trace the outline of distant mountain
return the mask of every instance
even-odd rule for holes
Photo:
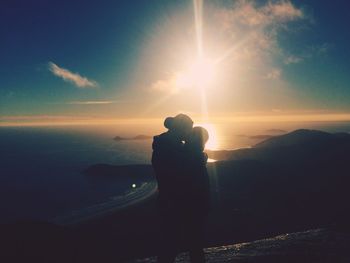
[[[276,135],[265,134],[251,135],[239,134],[235,136],[240,137],[244,137],[255,140],[264,140],[275,136]]]
[[[250,139],[261,140],[269,139],[270,138],[274,137],[273,135],[263,134],[259,135],[257,135],[249,136]]]
[[[311,143],[323,143],[329,140],[333,140],[333,139],[337,138],[336,134],[333,134],[321,131],[315,130],[299,129],[283,135],[277,136],[273,138],[268,139],[255,145],[254,147],[275,147],[290,146],[298,144]],[[350,139],[350,134],[349,137]]]
[[[266,133],[253,135],[242,134],[238,134],[235,136],[241,137],[245,137],[254,140],[265,140],[282,134],[287,133],[287,131],[279,129],[269,129],[264,132]]]
[[[287,161],[292,160],[303,160],[330,159],[334,159],[338,158],[343,159],[350,155],[350,134],[344,133],[331,133],[315,130],[300,129],[289,133],[269,138],[257,144],[250,148],[245,148],[227,151],[209,151],[207,152],[210,158],[218,160],[243,160],[247,159],[260,160],[269,160],[275,162],[279,160]]]
[[[269,129],[265,131],[268,133],[275,133],[276,134],[277,133],[282,134],[283,133],[287,133],[287,131],[286,130],[278,129]]]
[[[127,138],[119,136],[115,136],[114,139],[115,141],[130,140],[143,140],[152,139],[153,137],[154,136],[144,135],[136,135],[138,136]]]

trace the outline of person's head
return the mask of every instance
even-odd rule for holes
[[[193,123],[192,119],[188,116],[184,114],[179,114],[174,117],[167,117],[164,122],[164,126],[171,132],[177,136],[182,140],[186,139],[192,131]]]
[[[199,126],[193,128],[191,133],[186,143],[189,147],[203,151],[205,149],[205,145],[209,139],[209,135],[208,131],[204,128]]]

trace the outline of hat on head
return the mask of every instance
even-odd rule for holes
[[[174,117],[167,117],[164,122],[164,126],[168,129],[170,130],[188,128],[188,127],[192,128],[193,124],[193,123],[192,119],[188,116],[184,114],[179,114]]]

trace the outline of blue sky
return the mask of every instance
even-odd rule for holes
[[[126,117],[162,116],[180,111],[196,113],[201,111],[198,90],[186,90],[174,86],[179,75],[185,75],[185,61],[190,60],[195,52],[195,36],[193,1],[102,1],[5,1],[0,6],[0,116],[4,119],[14,116],[40,116],[44,115],[65,116]],[[350,112],[350,63],[349,2],[345,1],[288,0],[274,1],[203,1],[203,47],[209,58],[217,58],[232,46],[236,49],[229,54],[217,69],[213,87],[207,90],[207,107],[210,112],[217,115],[229,115],[238,112],[314,111],[341,112]],[[240,39],[245,39],[244,43],[236,48]]]

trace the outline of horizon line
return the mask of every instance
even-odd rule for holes
[[[24,126],[28,127],[33,126],[45,126],[96,125],[130,124],[147,124],[157,122],[162,123],[165,117],[151,117],[147,118],[133,117],[115,117],[77,116],[55,115],[21,115],[19,116],[0,116],[0,127],[17,127]],[[193,114],[193,120],[196,122],[270,122],[343,122],[350,121],[350,113],[294,113],[254,114],[241,113],[237,114],[234,114],[230,116],[216,116],[205,118]]]

